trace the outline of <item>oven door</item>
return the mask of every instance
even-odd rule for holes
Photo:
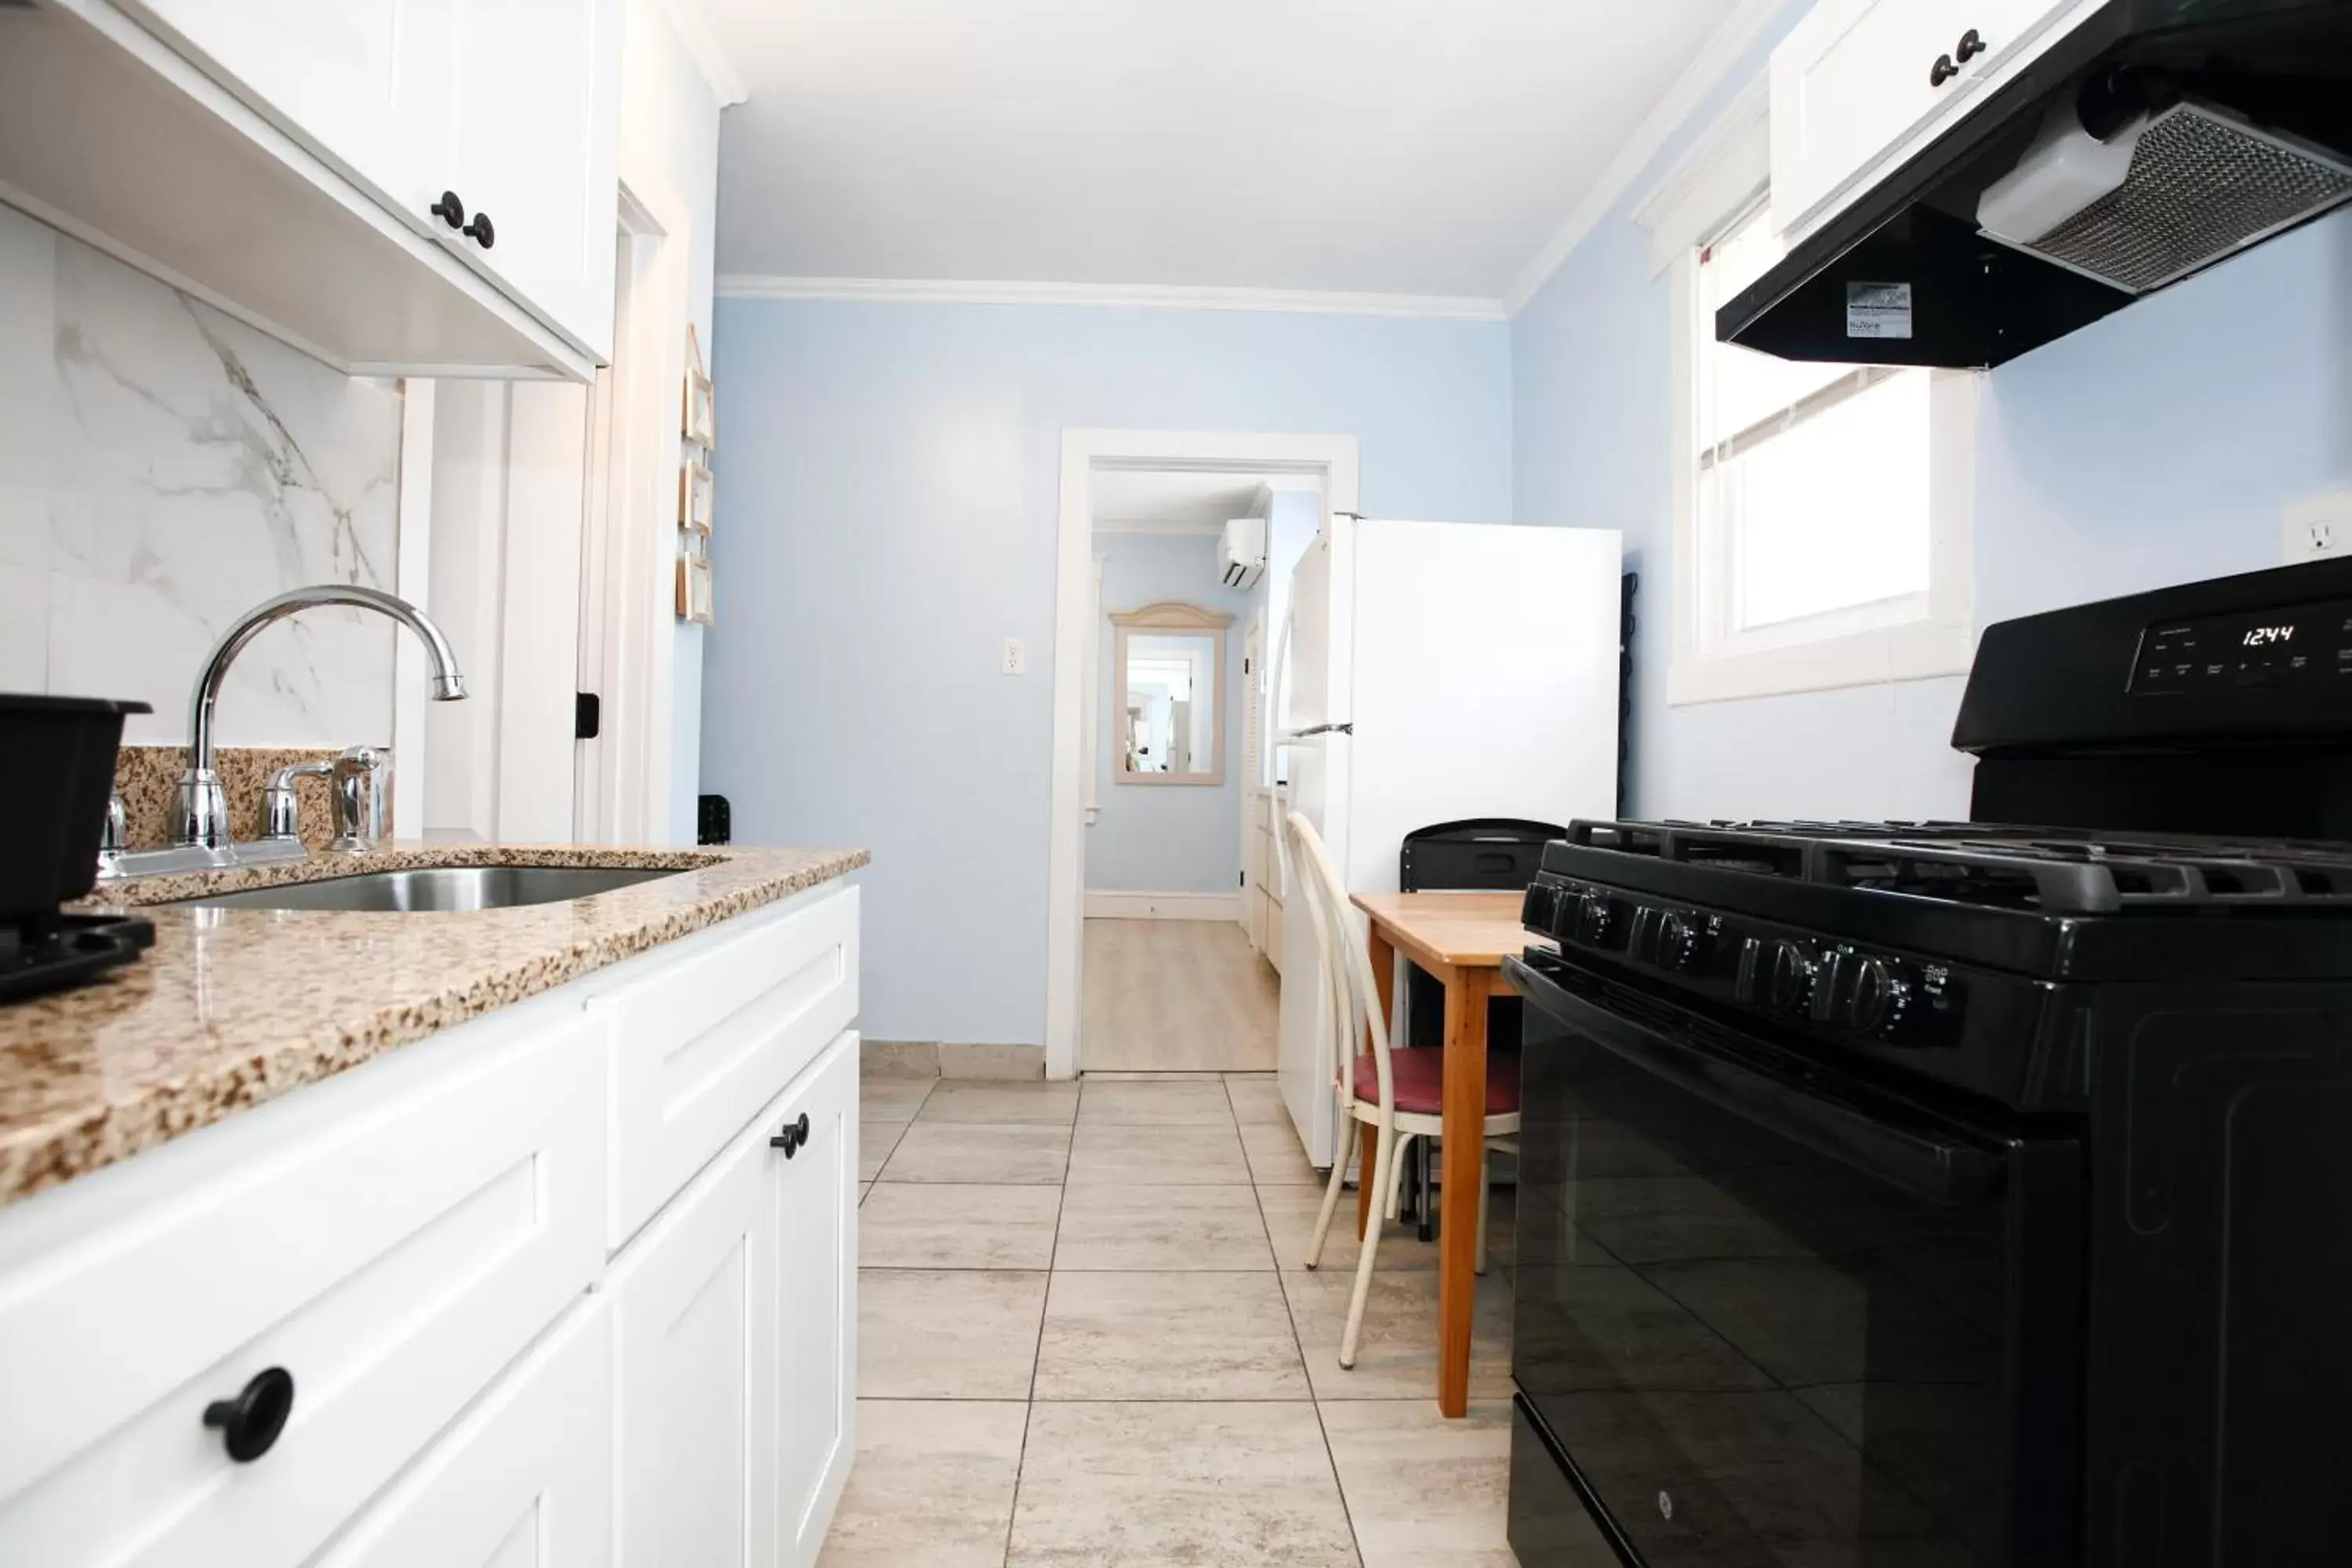
[[[1547,953],[1506,966],[1527,1007],[1514,1361],[1523,1415],[1514,1473],[1532,1464],[1536,1436],[1625,1561],[1653,1568],[1930,1568],[2076,1563],[2079,1554],[2080,1145],[1955,1121],[1831,1071],[1760,1037]],[[1559,1488],[1514,1489],[1513,1542],[1557,1540]]]

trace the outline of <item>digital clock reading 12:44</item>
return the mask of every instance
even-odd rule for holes
[[[2247,630],[2242,638],[2242,646],[2252,647],[2290,642],[2295,628],[2292,624],[2280,626],[2259,626]]]

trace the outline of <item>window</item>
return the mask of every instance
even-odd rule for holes
[[[1964,373],[1785,361],[1715,341],[1715,313],[1783,257],[1760,187],[1765,162],[1763,115],[1751,106],[1752,121],[1702,140],[1696,166],[1673,175],[1642,215],[1674,272],[1675,382],[1675,637],[1667,695],[1676,704],[1965,672],[1972,651],[1969,581],[1969,453],[1975,377]]]

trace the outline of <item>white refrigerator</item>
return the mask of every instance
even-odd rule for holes
[[[1297,566],[1273,678],[1275,810],[1299,810],[1317,826],[1351,892],[1396,890],[1402,837],[1421,826],[1471,817],[1516,817],[1559,823],[1616,815],[1622,549],[1617,531],[1362,520],[1332,516]],[[1318,952],[1303,893],[1284,887],[1279,1074],[1281,1093],[1313,1163],[1328,1167],[1339,1136]]]

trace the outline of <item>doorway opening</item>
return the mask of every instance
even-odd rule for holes
[[[1294,556],[1328,509],[1355,510],[1357,450],[1351,437],[1067,430],[1064,436],[1055,645],[1078,656],[1055,659],[1054,765],[1049,863],[1047,1074],[1066,1079],[1083,1070],[1270,1071],[1276,1067],[1278,994],[1267,935],[1275,879],[1265,775],[1266,670],[1286,562],[1270,528],[1259,573],[1229,572],[1223,536],[1232,519],[1301,519]]]

